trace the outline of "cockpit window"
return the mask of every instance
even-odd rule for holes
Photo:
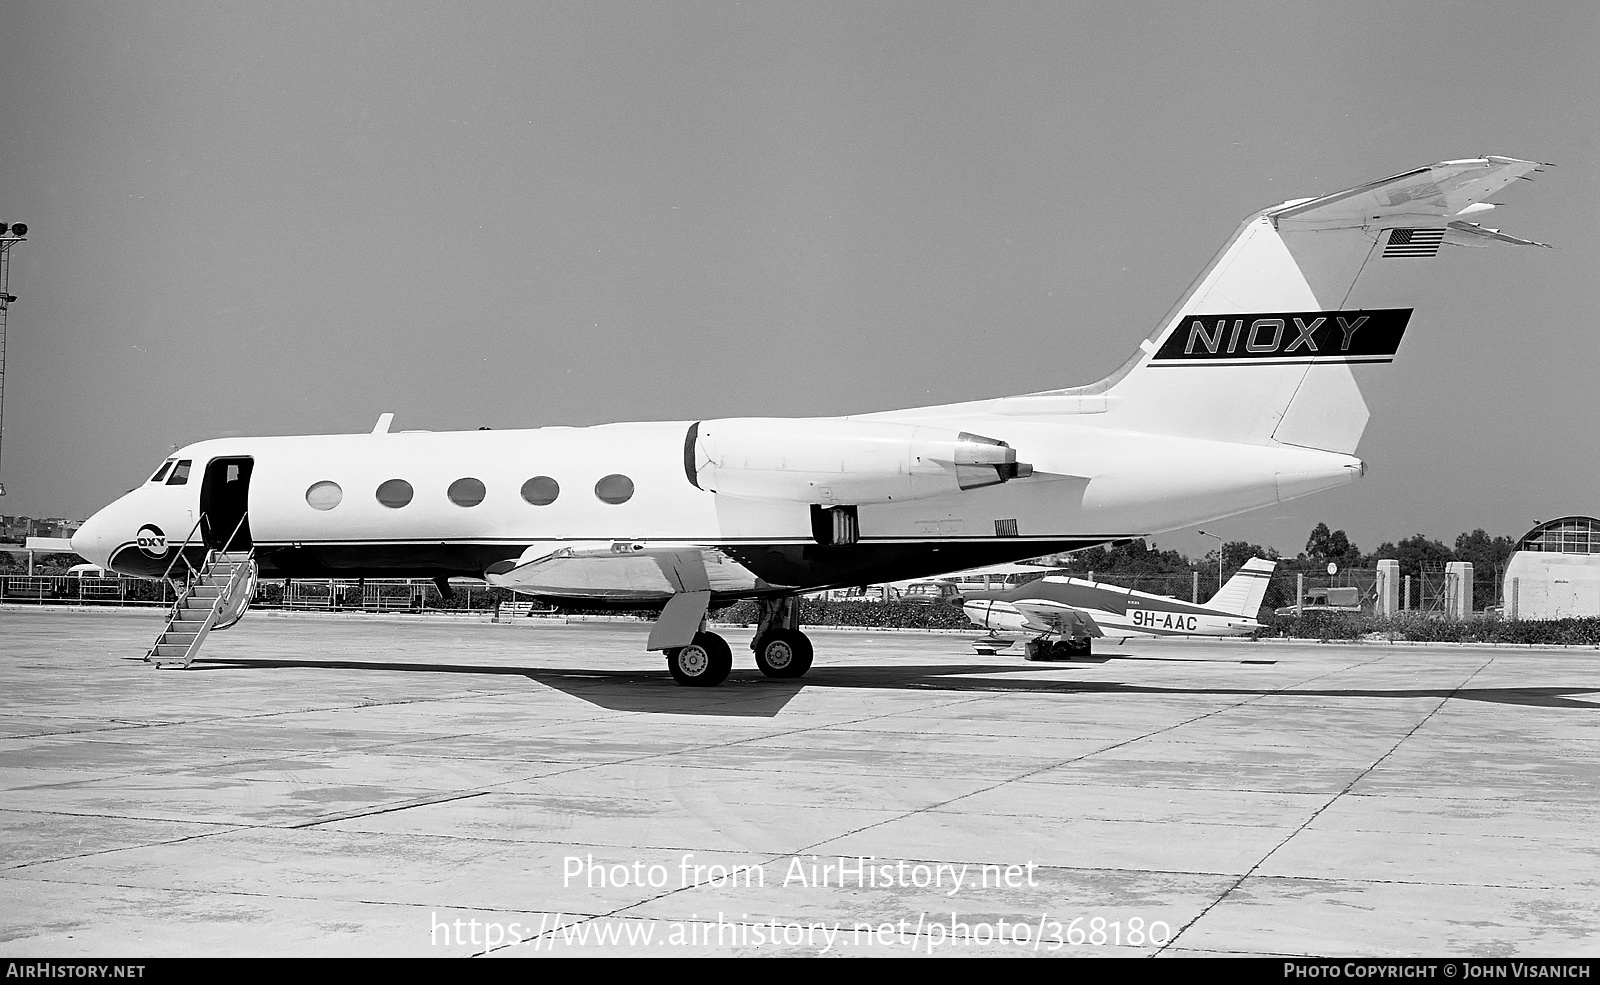
[[[159,482],[164,478],[168,470],[174,462],[174,458],[164,461],[155,474],[151,477],[150,482]]]
[[[181,460],[176,463],[166,484],[171,485],[183,485],[187,483],[192,462],[192,460]]]

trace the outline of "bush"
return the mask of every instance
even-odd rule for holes
[[[1575,646],[1600,646],[1600,617],[1574,618],[1554,620],[1506,620],[1484,615],[1460,622],[1414,613],[1404,613],[1388,619],[1369,614],[1315,612],[1298,618],[1279,618],[1272,627],[1258,634],[1261,638],[1291,638],[1333,640],[1349,640],[1377,638],[1409,642],[1473,642]]]
[[[970,624],[959,606],[948,604],[920,604],[901,602],[846,602],[809,598],[801,598],[800,621],[803,626],[842,626],[913,629],[954,629],[969,628]],[[759,620],[759,607],[754,601],[743,601],[712,613],[722,623],[756,625]]]

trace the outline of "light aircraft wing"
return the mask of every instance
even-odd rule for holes
[[[1066,638],[1104,637],[1103,631],[1088,611],[1073,607],[1030,600],[1021,600],[1012,603],[1025,617],[1030,628],[1043,632],[1057,632]]]

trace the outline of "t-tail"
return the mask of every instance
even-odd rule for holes
[[[1276,565],[1275,561],[1252,557],[1228,580],[1214,596],[1205,603],[1208,608],[1253,619],[1257,618],[1267,588]]]
[[[1053,393],[1102,404],[1104,426],[1258,445],[1289,445],[1352,455],[1369,418],[1363,388],[1396,357],[1427,270],[1446,246],[1544,245],[1506,235],[1472,221],[1495,207],[1485,199],[1544,166],[1501,156],[1440,163],[1317,198],[1286,202],[1247,219],[1165,320],[1121,370],[1097,384]]]

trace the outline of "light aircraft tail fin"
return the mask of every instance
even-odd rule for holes
[[[1106,426],[1263,445],[1285,444],[1353,454],[1369,416],[1361,388],[1393,358],[1408,324],[1423,277],[1444,245],[1536,244],[1467,221],[1495,207],[1484,199],[1542,166],[1502,156],[1440,163],[1317,198],[1291,201],[1249,217],[1131,360],[1101,383],[1048,394],[1079,398],[1081,407],[1106,414]]]
[[[1276,562],[1259,558],[1251,558],[1230,578],[1212,598],[1205,603],[1207,607],[1253,619],[1257,617]]]

